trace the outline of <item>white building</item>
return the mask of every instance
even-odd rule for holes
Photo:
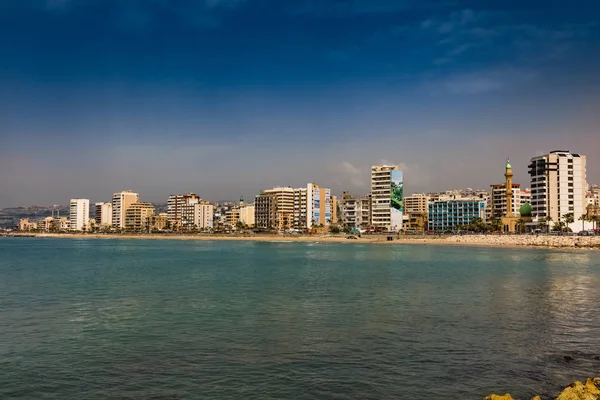
[[[248,205],[244,205],[240,206],[239,213],[239,221],[249,227],[253,227],[255,224],[255,208],[254,204],[249,205],[248,203]]]
[[[133,204],[139,202],[139,194],[135,193],[131,191],[122,191],[113,195],[112,204],[112,227],[119,229],[125,229],[125,218],[127,209]]]
[[[198,229],[210,229],[214,227],[214,205],[210,203],[206,202],[198,202],[193,205],[194,211],[193,222]]]
[[[70,230],[77,231],[83,231],[87,229],[89,222],[89,199],[70,199],[70,215],[69,219],[70,223]]]
[[[95,204],[95,221],[97,227],[108,227],[112,226],[112,204],[110,203],[100,202]]]
[[[402,173],[397,165],[384,165],[380,166],[371,166],[371,223],[375,228],[379,228],[388,231],[398,231],[402,229],[402,179]],[[399,187],[399,199],[397,191]],[[394,188],[391,187],[394,183]]]
[[[545,155],[532,158],[529,167],[529,172],[531,179],[531,196],[532,214],[534,221],[550,218],[555,223],[563,219],[566,214],[573,214],[574,222],[568,226],[575,232],[583,230],[583,224],[579,219],[582,214],[586,213],[587,202],[585,197],[587,188],[586,175],[586,156],[578,154],[573,154],[568,151],[557,150]]]

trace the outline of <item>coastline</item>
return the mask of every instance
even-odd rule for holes
[[[159,240],[189,240],[212,241],[245,241],[268,242],[345,243],[400,245],[444,245],[486,247],[502,247],[519,248],[523,247],[557,249],[593,249],[600,250],[600,236],[589,237],[569,236],[502,235],[431,236],[394,236],[394,241],[387,241],[387,235],[366,235],[356,239],[347,239],[348,235],[319,234],[315,235],[269,235],[263,234],[249,235],[180,234],[103,234],[37,233],[11,234],[6,237],[62,238],[79,239],[117,239],[132,240],[136,239]]]

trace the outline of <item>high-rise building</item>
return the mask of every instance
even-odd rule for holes
[[[326,226],[330,225],[332,216],[331,207],[331,190],[326,188],[320,188],[317,184],[309,183],[306,189],[306,225],[302,226],[302,228],[311,228],[314,226]]]
[[[125,215],[125,230],[133,232],[146,232],[150,230],[152,222],[151,217],[155,215],[155,210],[151,203],[136,202],[129,205],[126,210]]]
[[[565,215],[572,214],[574,222],[568,226],[574,231],[579,231],[583,229],[582,221],[579,221],[580,216],[585,213],[586,202],[585,195],[587,189],[586,176],[586,156],[562,150],[557,150],[545,155],[532,158],[529,167],[529,172],[531,180],[531,194],[532,216],[535,223],[543,219],[558,222],[563,219]]]
[[[356,197],[346,192],[344,192],[339,202],[340,214],[341,223],[350,228],[361,228],[359,227],[367,228],[370,224],[370,212],[371,200],[370,196]]]
[[[279,187],[263,191],[255,198],[255,226],[261,228],[271,228],[280,230],[292,228],[294,225],[294,219],[295,189],[288,187]]]
[[[507,215],[507,205],[506,184],[494,184],[490,186],[491,190],[491,196],[490,194],[489,204],[491,208],[491,218],[500,218]],[[513,183],[512,186],[512,195],[511,193],[512,201],[512,214],[518,215],[521,204],[521,185]]]
[[[331,212],[331,223],[337,225],[339,221],[338,216],[338,200],[337,196],[332,195],[331,198],[330,206]]]
[[[119,229],[125,229],[125,217],[127,209],[133,204],[139,202],[139,194],[135,193],[131,191],[124,191],[113,194],[112,202],[112,227]]]
[[[181,223],[183,226],[183,218],[184,212],[183,207],[191,205],[198,203],[200,199],[197,195],[193,193],[185,194],[170,195],[168,199],[167,206],[168,220],[172,223]]]
[[[95,203],[95,222],[98,227],[110,227],[112,224],[112,203],[98,202],[100,203]]]
[[[196,228],[201,230],[212,229],[214,226],[214,205],[208,202],[201,201],[193,205],[194,210],[193,219],[193,223]]]
[[[371,224],[376,228],[388,231],[398,231],[402,229],[403,201],[403,178],[402,173],[397,165],[384,165],[380,166],[371,166],[371,197],[372,201],[371,210]]]
[[[89,199],[70,199],[70,214],[69,218],[70,224],[70,230],[77,231],[82,231],[87,230],[89,222]]]

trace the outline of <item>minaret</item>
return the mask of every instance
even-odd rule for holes
[[[505,174],[506,182],[506,202],[507,208],[506,217],[513,217],[513,208],[512,203],[513,197],[512,180],[513,176],[512,169],[510,162],[510,160],[507,160],[506,170]]]

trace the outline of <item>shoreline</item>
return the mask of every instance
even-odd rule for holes
[[[113,234],[23,233],[21,234],[9,234],[5,237],[50,238],[93,239],[151,240],[188,240],[211,241],[253,241],[257,242],[340,243],[369,244],[404,245],[443,245],[477,247],[532,248],[600,250],[600,236],[588,237],[568,236],[501,235],[432,236],[394,236],[394,241],[387,241],[387,235],[364,235],[360,238],[354,239],[347,239],[348,235],[333,235],[329,234],[307,235],[269,235],[265,234],[247,235],[181,234]]]

